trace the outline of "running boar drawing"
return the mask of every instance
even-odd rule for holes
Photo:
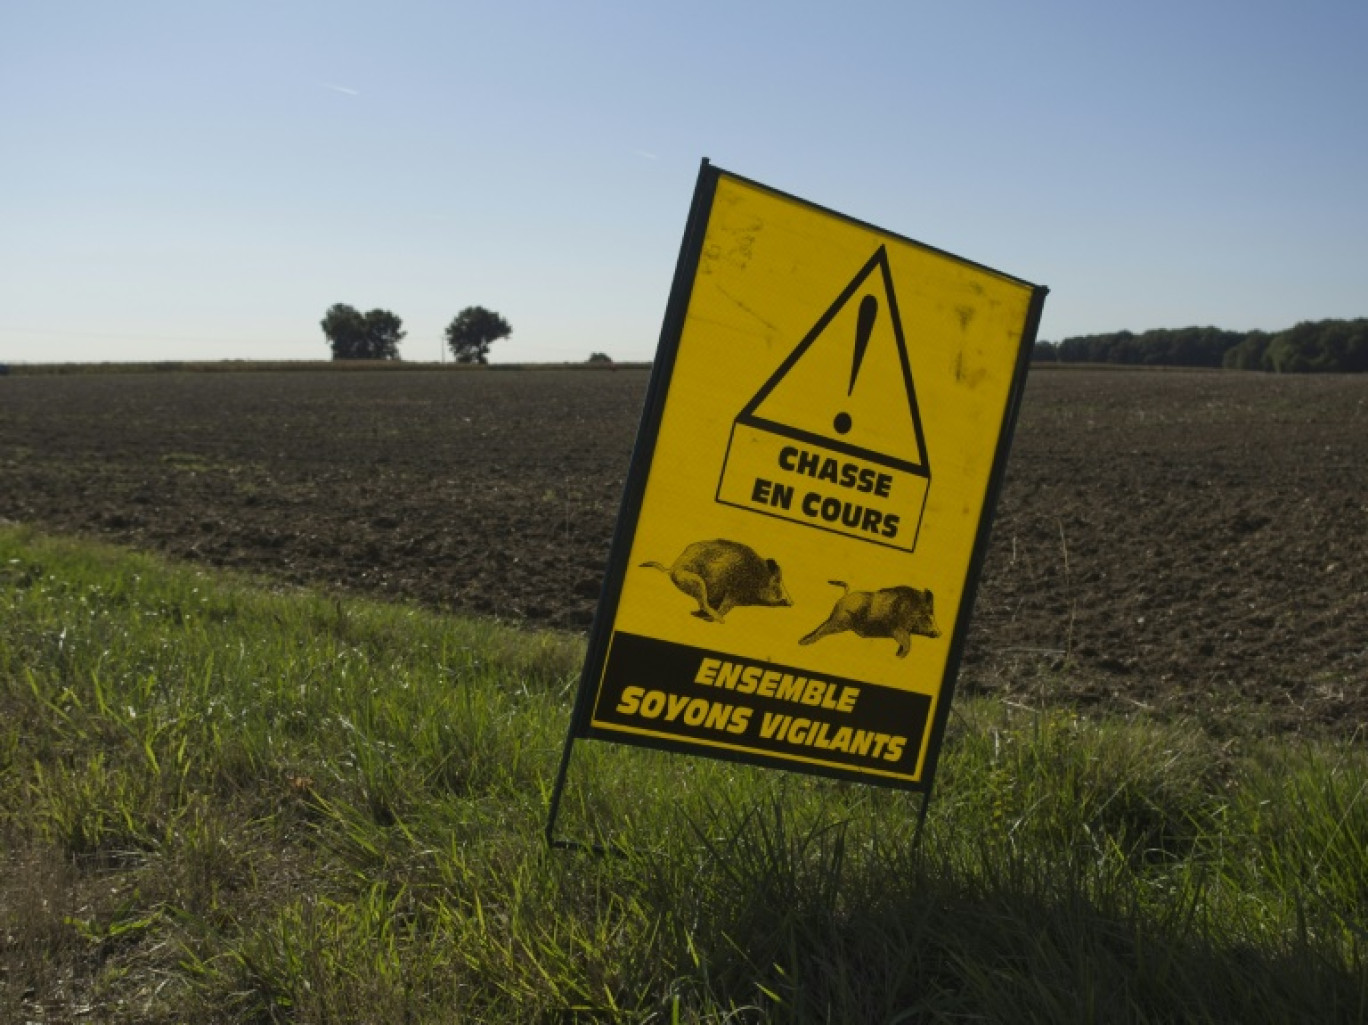
[[[827,620],[801,639],[799,644],[808,645],[822,638],[848,630],[863,638],[891,638],[898,642],[897,658],[908,655],[912,634],[933,638],[941,636],[934,617],[934,597],[931,591],[905,586],[897,586],[872,592],[850,591],[846,582],[834,580],[828,582],[844,589],[845,593],[837,600]]]
[[[698,602],[699,608],[691,614],[707,621],[722,623],[728,611],[737,606],[761,606],[786,607],[793,603],[783,584],[781,569],[774,559],[763,558],[746,544],[723,539],[690,543],[670,567],[651,560],[640,565],[668,573],[675,586]]]

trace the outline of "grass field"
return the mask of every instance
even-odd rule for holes
[[[561,831],[613,847],[610,857],[547,849],[542,835],[548,792],[566,727],[582,641],[573,635],[523,632],[401,605],[341,599],[7,526],[0,544],[0,1020],[56,1022],[746,1022],[1085,1021],[1362,1022],[1368,1015],[1368,758],[1361,737],[1268,742],[1251,735],[1214,737],[1190,722],[1088,717],[984,699],[956,705],[925,833],[913,843],[918,799],[892,792],[590,743],[577,745]]]

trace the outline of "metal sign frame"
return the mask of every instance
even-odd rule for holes
[[[602,592],[591,630],[571,719],[550,799],[546,837],[553,846],[568,846],[553,837],[575,739],[600,739],[885,786],[922,793],[922,818],[929,800],[972,610],[1025,385],[1026,372],[1048,289],[1029,283],[725,171],[704,159],[696,182],[612,542]],[[664,737],[633,737],[595,728],[590,720],[603,677],[647,486],[652,470],[663,418],[718,187],[724,178],[808,209],[1030,289],[1029,303],[1019,340],[1009,388],[938,695],[931,719],[920,779],[882,778],[858,771],[807,764],[724,747],[703,747],[696,743]],[[744,411],[741,416],[755,419],[755,407],[823,326],[821,321]],[[913,396],[913,413],[919,438],[922,427]],[[873,272],[882,249],[861,274]],[[828,319],[848,296],[844,294],[826,315]],[[895,319],[899,348],[905,345]],[[854,290],[858,277],[845,292]]]

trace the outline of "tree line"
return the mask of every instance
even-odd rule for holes
[[[330,307],[321,322],[322,329],[330,345],[334,360],[354,359],[399,360],[398,344],[405,336],[401,318],[387,310],[374,309],[364,314],[350,305],[339,303]],[[502,316],[481,306],[471,306],[460,311],[446,327],[444,335],[457,363],[486,363],[490,344],[511,335],[511,327]]]
[[[1368,372],[1368,319],[1307,321],[1277,333],[1261,331],[1239,332],[1210,327],[1155,329],[1137,334],[1127,331],[1072,337],[1058,342],[1038,341],[1031,357],[1036,361],[1070,363],[1102,363],[1136,365],[1210,367],[1289,373],[1326,372]]]

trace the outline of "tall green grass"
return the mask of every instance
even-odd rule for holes
[[[588,742],[577,746],[559,831],[614,849],[609,857],[546,849],[541,833],[582,649],[579,639],[213,576],[124,552],[0,528],[0,1020],[268,1022],[454,1022],[1364,1021],[1368,1014],[1368,761],[1361,744],[1212,740],[1185,724],[1087,720],[1065,709],[1027,711],[982,701],[957,706],[925,832],[913,843],[918,799],[900,793]]]

